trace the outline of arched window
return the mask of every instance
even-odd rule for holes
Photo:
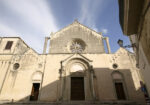
[[[125,86],[123,76],[120,72],[115,71],[115,72],[112,73],[112,76],[115,90],[117,99],[120,100],[126,100],[126,92],[125,94],[126,90],[125,92]]]

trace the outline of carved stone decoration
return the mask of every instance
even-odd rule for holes
[[[116,63],[117,61],[118,56],[115,54],[110,58],[110,62],[112,63]]]
[[[76,42],[75,42],[70,46],[70,50],[74,53],[81,53],[83,50],[83,48],[81,44]]]
[[[70,42],[68,44],[68,48],[70,52],[75,53],[81,53],[85,50],[85,46],[86,46],[84,41],[80,39],[76,38],[74,39]]]
[[[79,72],[80,71],[81,72],[85,69],[79,64],[73,64],[71,68],[70,72]]]
[[[42,68],[43,64],[42,66],[42,63],[39,63],[38,66],[38,68]]]
[[[126,49],[122,48],[120,48],[116,53],[111,56],[110,61],[112,63],[117,63],[119,58],[120,58],[120,55],[128,55],[128,51]]]

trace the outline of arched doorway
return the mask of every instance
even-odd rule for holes
[[[38,71],[34,73],[33,72],[32,79],[32,86],[30,98],[30,101],[37,101],[39,96],[40,82],[41,84],[42,76],[42,72]]]
[[[125,85],[123,77],[121,73],[117,71],[116,71],[112,73],[112,75],[114,86],[116,92],[116,96],[118,100],[126,100],[127,99],[126,94],[126,90],[125,92],[126,88],[125,90]]]
[[[62,82],[63,80],[62,94],[63,100],[91,100],[93,99],[92,92],[91,79],[92,81],[90,73],[90,68],[88,63],[82,59],[76,58],[73,59],[69,60],[64,66],[64,73],[63,73],[64,75],[62,79],[63,79]]]
[[[71,84],[71,91],[70,93],[71,97],[70,95],[71,100],[85,100],[85,95],[84,80],[84,72],[85,68],[82,64],[78,63],[73,63],[75,64],[72,64],[70,69],[71,77],[70,76]]]

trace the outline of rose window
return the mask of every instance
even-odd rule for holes
[[[74,39],[74,40],[70,42],[69,46],[69,50],[73,53],[82,53],[84,51],[85,47],[85,43],[80,39]]]

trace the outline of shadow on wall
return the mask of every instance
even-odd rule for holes
[[[71,73],[67,76],[62,75],[58,77],[58,80],[51,83],[47,85],[42,87],[40,82],[33,82],[31,90],[31,94],[21,99],[16,100],[13,96],[11,101],[16,102],[27,102],[31,101],[46,102],[67,101],[73,100],[73,101],[77,100],[88,101],[116,101],[120,100],[140,102],[144,102],[144,96],[141,90],[140,85],[139,87],[134,84],[140,84],[137,82],[141,82],[137,80],[133,82],[133,78],[130,70],[113,70],[106,68],[93,68],[93,71],[89,70],[85,70],[84,72],[80,71],[74,72]],[[18,94],[18,96],[24,93],[24,91],[21,92],[16,94]],[[22,83],[22,88],[26,88],[23,85],[23,81]],[[60,73],[59,70],[58,73]]]

